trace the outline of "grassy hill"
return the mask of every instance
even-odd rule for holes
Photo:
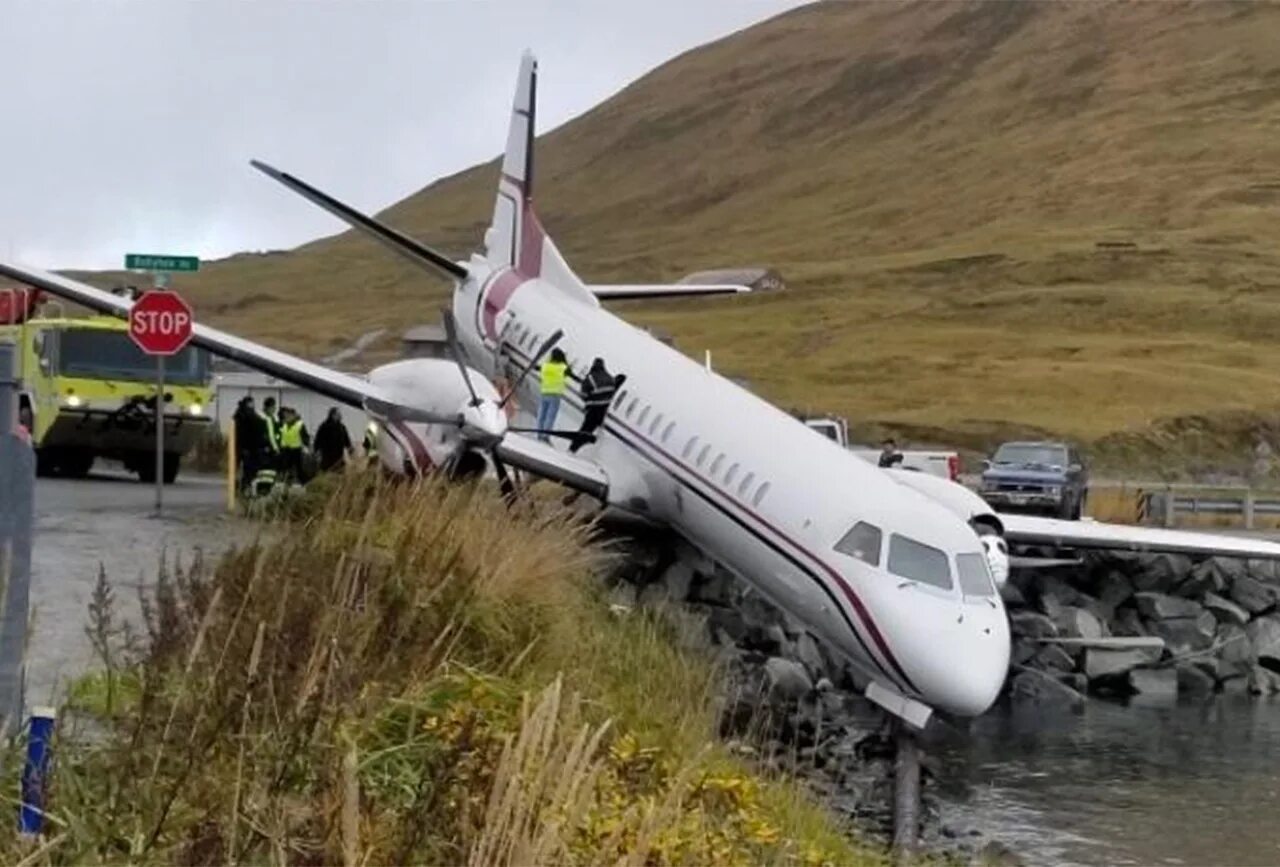
[[[1234,451],[1280,418],[1280,256],[1280,7],[1260,4],[843,3],[805,7],[676,58],[540,141],[539,209],[579,273],[598,280],[670,278],[698,268],[758,264],[779,268],[790,285],[785,292],[748,298],[628,306],[626,316],[665,328],[693,355],[711,348],[719,369],[748,377],[770,399],[843,413],[866,428],[886,426],[916,437],[977,445],[1014,430],[1075,436],[1105,457],[1179,447],[1185,456]],[[189,286],[201,314],[216,324],[313,355],[376,325],[400,326],[430,318],[446,287],[406,268],[370,242],[342,234],[284,253],[238,256],[210,268]],[[497,164],[491,162],[435,183],[384,212],[393,223],[458,254],[478,243],[490,209]]]

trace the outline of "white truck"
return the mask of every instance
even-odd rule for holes
[[[953,481],[958,481],[960,467],[959,454],[952,451],[907,450],[899,452],[904,458],[899,466],[905,469],[914,470]],[[880,449],[861,446],[851,446],[849,442],[847,423],[845,419],[833,417],[803,419],[806,425],[871,463],[877,463],[880,455]]]

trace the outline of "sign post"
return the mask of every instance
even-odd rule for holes
[[[171,271],[198,271],[199,259],[192,257],[127,254],[126,268],[153,271],[153,289],[146,292],[134,303],[129,312],[129,335],[145,353],[156,357],[156,391],[154,407],[155,433],[155,453],[156,517],[162,513],[165,472],[164,447],[164,420],[165,396],[164,392],[165,358],[181,351],[191,339],[193,328],[192,310],[177,293],[165,291]]]

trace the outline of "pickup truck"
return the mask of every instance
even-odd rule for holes
[[[1005,512],[1032,512],[1069,520],[1078,520],[1083,512],[1089,475],[1078,452],[1074,447],[1062,442],[1005,442],[999,446],[990,459],[985,460],[978,493],[994,508]]]
[[[957,482],[960,468],[958,453],[949,451],[906,450],[899,453],[904,457],[899,466],[904,469],[914,470]],[[871,463],[878,463],[880,451],[874,448],[849,444],[846,419],[831,417],[803,419],[806,425]]]

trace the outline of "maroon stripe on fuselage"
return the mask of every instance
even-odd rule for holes
[[[485,291],[482,303],[482,325],[484,334],[495,341],[499,338],[496,321],[498,316],[506,306],[517,289],[529,280],[526,276],[515,270],[506,270],[493,280]]]
[[[411,456],[419,474],[423,474],[434,466],[424,442],[402,421],[391,421],[386,423],[392,435]]]

